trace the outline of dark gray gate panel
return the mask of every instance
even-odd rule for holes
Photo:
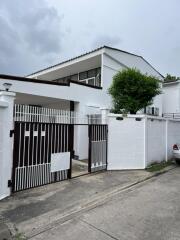
[[[94,172],[107,169],[107,143],[108,129],[107,125],[90,125],[89,128],[89,163],[90,161],[89,166],[90,164],[89,170],[90,172]]]
[[[68,178],[68,173],[69,169],[64,170],[55,172],[51,172],[51,162],[52,154],[56,153],[69,152],[71,151],[70,146],[71,146],[69,137],[70,133],[70,125],[66,124],[47,123],[19,122],[15,121],[14,147],[13,177],[13,191],[18,191],[39,186],[50,183],[59,181],[64,180]]]

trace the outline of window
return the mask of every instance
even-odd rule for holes
[[[70,78],[71,80],[78,81],[78,74],[73,74],[75,75],[71,75]]]
[[[87,79],[88,78],[87,71],[79,73],[79,80]]]
[[[101,86],[101,68],[94,68],[96,69],[91,69],[87,71],[81,72],[79,74],[79,80],[78,78],[78,74],[74,74],[70,76],[68,76],[54,80],[56,82],[67,82],[69,80],[77,81],[80,80],[80,82],[91,85],[96,86]]]
[[[91,85],[95,85],[95,79],[94,78],[90,78],[89,80],[88,78],[88,84]]]
[[[88,73],[88,78],[95,77],[96,77],[96,69],[91,69],[93,70],[89,70]]]

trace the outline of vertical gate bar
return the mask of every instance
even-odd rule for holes
[[[47,124],[43,123],[44,127],[44,142],[43,151],[44,149],[43,154],[43,184],[47,183],[46,182],[45,175],[45,167],[44,169],[45,163],[45,144],[46,130],[46,125]]]
[[[61,133],[60,137],[61,143],[60,148],[61,148],[60,152],[64,151],[63,150],[62,145],[62,123],[61,126]]]
[[[54,126],[54,153],[56,153],[56,123]],[[57,172],[54,172],[54,179],[55,177],[54,181],[57,182]]]
[[[48,163],[50,167],[51,162],[50,164],[50,158],[49,145],[50,131],[50,125],[48,122],[48,126],[47,124],[48,128],[48,132],[47,141],[47,165]],[[49,168],[47,168],[47,173],[48,183],[50,183],[50,177],[51,171],[50,173]]]
[[[68,147],[68,151],[70,151],[70,168],[66,171],[66,175],[65,178],[67,178],[71,179],[72,175],[72,159],[74,156],[74,126],[75,125],[71,124],[69,126],[68,124],[69,134]]]
[[[88,159],[88,172],[91,173],[91,169],[92,159],[91,160],[92,156],[91,154],[92,144],[92,125],[88,125],[88,129],[89,143]]]
[[[57,152],[59,153],[60,152],[59,139],[59,123],[58,125],[57,128],[58,126],[57,131],[57,136],[58,134],[57,139],[58,137],[57,144]]]
[[[63,151],[64,153],[66,149],[65,148],[65,127],[66,127],[64,123],[63,128]]]
[[[68,152],[68,136],[69,138],[68,133],[68,125],[66,125],[66,133],[67,139],[66,148],[66,152]]]
[[[49,141],[51,141],[50,145],[51,143],[50,154],[50,162],[51,160],[51,156],[53,151],[52,150],[52,144],[53,130],[53,124],[51,124],[51,140]],[[50,180],[52,183],[53,179],[53,175],[50,171],[50,176],[51,176]]]

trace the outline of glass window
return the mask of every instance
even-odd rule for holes
[[[96,84],[95,85],[100,87],[101,85],[101,74],[98,74],[96,77]]]
[[[83,72],[82,71],[79,75],[79,80],[87,79],[88,78],[87,73],[87,71]]]
[[[101,74],[101,68],[97,68],[96,71],[96,75]]]
[[[95,85],[95,79],[94,78],[90,78],[89,80],[88,78],[88,84],[91,85]]]
[[[78,81],[78,74],[73,74],[75,75],[71,75],[70,79],[71,77],[71,80]]]
[[[88,78],[95,77],[96,75],[96,69],[91,69],[93,70],[89,70],[88,73]]]

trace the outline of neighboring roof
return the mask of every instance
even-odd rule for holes
[[[47,70],[61,65],[77,59],[92,53],[96,52],[105,48],[118,51],[124,53],[134,56],[141,58],[151,67],[159,74],[161,74],[159,75],[163,78],[165,77],[159,72],[146,60],[141,56],[139,55],[137,55],[133,53],[122,50],[115,48],[104,45],[105,46],[100,47],[89,52],[87,52],[78,56],[75,57],[59,63],[48,67],[32,73],[28,75],[27,76],[27,77],[41,72],[45,70]]]

